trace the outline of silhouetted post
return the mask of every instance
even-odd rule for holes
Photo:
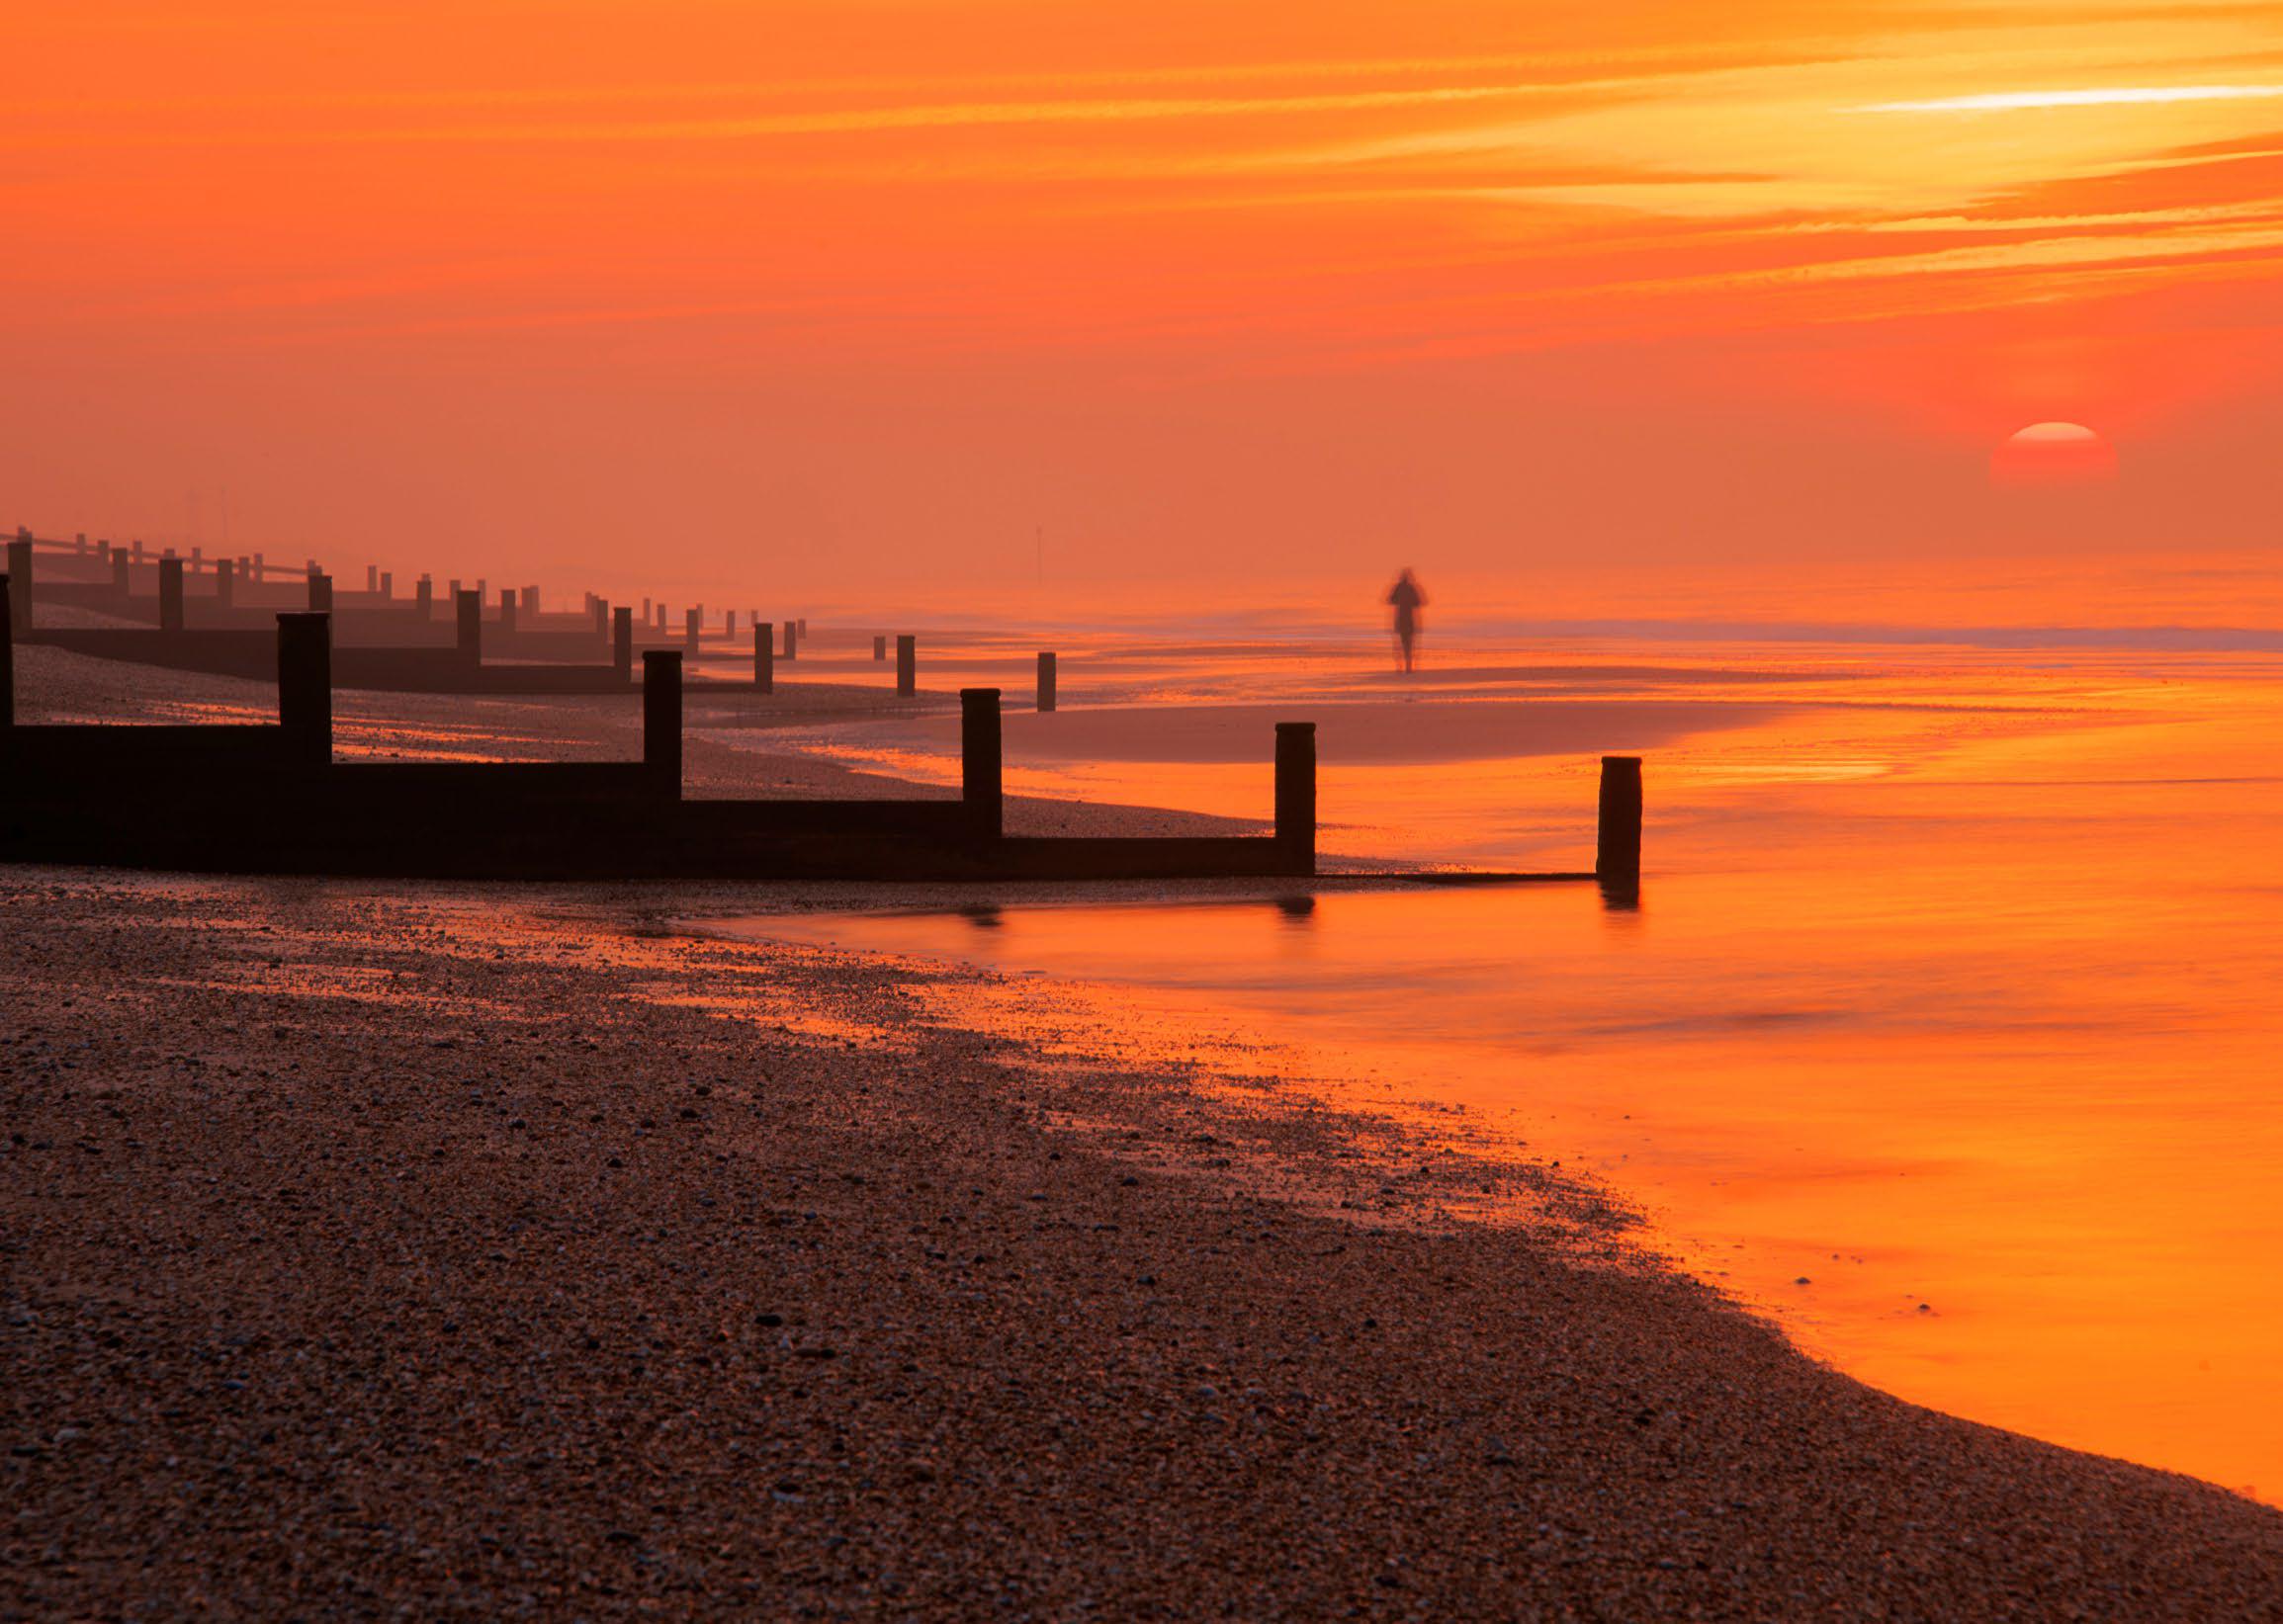
[[[521,609],[528,616],[536,619],[541,609],[541,601],[540,588],[535,585],[527,585],[522,589],[521,600]]]
[[[773,661],[770,629],[767,623],[756,619],[752,624],[753,665],[755,691],[764,694],[773,692]]]
[[[366,590],[368,594],[376,593],[379,588],[378,564],[369,563],[367,569],[367,577]]]
[[[263,577],[266,570],[266,556],[262,553],[258,552],[253,555],[252,577],[258,583]]]
[[[515,633],[517,621],[515,592],[512,588],[502,588],[499,597],[498,621],[503,638],[510,637]]]
[[[693,663],[698,657],[702,626],[702,609],[694,607],[685,612],[684,635],[684,652]]]
[[[916,635],[898,635],[896,641],[896,692],[901,697],[913,697],[916,693]]]
[[[480,665],[482,658],[483,635],[483,602],[481,594],[474,590],[460,590],[455,595],[457,626],[457,651],[461,660],[471,666]]]
[[[1042,651],[1037,654],[1036,708],[1039,713],[1055,712],[1057,703],[1057,655],[1050,651]]]
[[[1606,892],[1638,894],[1643,805],[1641,758],[1628,756],[1603,756],[1601,771],[1596,874]]]
[[[1004,797],[1001,690],[994,688],[961,689],[962,798],[973,834],[979,838],[998,839],[1003,833]]]
[[[415,602],[418,619],[424,624],[433,619],[433,582],[430,574],[424,573],[417,578],[415,585]]]
[[[9,576],[0,574],[0,728],[13,727],[15,719],[13,676],[13,652],[15,626]]]
[[[619,606],[612,613],[612,657],[614,669],[622,680],[631,682],[633,663],[633,612],[631,606]]]
[[[31,630],[34,588],[34,546],[32,541],[20,537],[7,543],[8,575],[11,582],[10,622],[12,633],[27,633]]]
[[[682,776],[682,653],[678,650],[650,649],[644,651],[644,765],[654,776],[659,792],[672,799],[680,799]]]
[[[463,588],[461,578],[451,578],[448,584],[447,597],[456,607]]]
[[[873,656],[876,661],[885,661],[887,657],[887,639],[885,635],[875,635],[873,641]]]
[[[184,563],[179,557],[168,556],[159,561],[159,628],[162,632],[179,633],[184,629]]]
[[[329,615],[318,613],[283,613],[278,616],[278,662],[279,720],[292,753],[304,762],[324,763],[331,759],[332,737]]]
[[[796,657],[797,643],[797,627],[795,622],[787,621],[782,624],[782,657],[790,661]]]
[[[112,567],[113,588],[123,608],[131,595],[130,555],[123,549],[114,549],[111,559]]]
[[[235,568],[232,559],[222,558],[216,562],[216,598],[219,608],[229,610],[234,604]]]
[[[725,610],[725,638],[735,640],[737,613],[734,609]]]
[[[1312,723],[1280,723],[1275,726],[1274,786],[1275,839],[1295,874],[1313,875],[1315,871],[1317,803],[1316,782],[1316,725]]]
[[[321,570],[311,570],[307,582],[307,612],[329,614],[333,606],[333,578]]]
[[[800,637],[805,640],[809,637],[809,624],[804,616],[796,622]]]
[[[646,628],[651,624],[653,609],[653,600],[646,596],[642,601],[642,614],[643,622]]]
[[[588,600],[594,633],[597,638],[608,638],[611,630],[611,610],[607,601],[596,595],[589,593]]]
[[[99,540],[97,544],[97,560],[99,564],[108,567],[113,552],[112,547],[108,540]]]
[[[393,602],[393,571],[382,571],[379,576],[379,596],[386,602]]]
[[[140,564],[144,558],[144,545],[139,539],[132,543],[132,561],[136,564]]]
[[[190,572],[195,574],[203,570],[203,547],[195,546],[191,548],[190,564]]]

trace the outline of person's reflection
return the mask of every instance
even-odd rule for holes
[[[1312,924],[1317,904],[1316,897],[1309,895],[1299,895],[1275,898],[1273,904],[1285,924],[1292,927],[1306,927]]]

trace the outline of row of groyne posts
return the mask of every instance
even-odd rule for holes
[[[633,686],[636,655],[648,647],[679,647],[691,663],[693,684],[774,692],[778,663],[794,661],[810,633],[806,618],[772,622],[755,609],[744,612],[750,641],[750,682],[704,676],[698,662],[713,651],[742,650],[739,610],[722,610],[719,634],[708,629],[703,605],[685,609],[676,633],[665,601],[644,598],[638,608],[588,591],[580,612],[545,612],[537,586],[492,590],[488,581],[450,580],[441,596],[424,573],[409,596],[397,596],[394,573],[368,564],[362,593],[344,590],[313,558],[298,571],[270,563],[262,554],[209,558],[196,547],[185,556],[77,535],[68,542],[38,539],[21,527],[9,545],[9,571],[15,585],[14,629],[21,641],[49,642],[88,654],[223,674],[262,676],[268,663],[267,614],[294,607],[333,615],[338,677],[345,685],[422,691],[508,692],[606,692]],[[40,627],[34,616],[35,599],[142,622],[131,627]],[[895,692],[904,699],[919,696],[917,634],[893,635]],[[1057,709],[1056,655],[1038,654],[1038,709]],[[44,580],[36,569],[36,552],[44,547],[63,574]],[[890,659],[891,635],[875,634],[873,659]]]
[[[961,791],[955,800],[690,800],[683,795],[684,648],[642,650],[643,749],[639,763],[338,761],[333,752],[334,614],[323,609],[276,613],[268,641],[279,696],[275,725],[20,725],[16,718],[15,645],[21,623],[12,545],[10,574],[0,577],[0,860],[92,863],[227,872],[344,873],[393,877],[986,880],[1148,880],[1317,876],[1317,746],[1315,723],[1274,725],[1273,832],[1268,836],[1024,837],[1006,833],[1001,689],[961,689]],[[1642,815],[1640,758],[1602,757],[1596,867],[1586,872],[1421,877],[1444,881],[1596,880],[1613,906],[1638,904]],[[1044,658],[1044,708],[1052,709],[1052,655]]]

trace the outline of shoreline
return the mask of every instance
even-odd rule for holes
[[[1693,1278],[1580,1259],[1562,1237],[1454,1217],[1461,1188],[1541,1203],[1553,1228],[1620,1241],[1623,1226],[1543,1167],[1429,1156],[1398,1129],[1285,1097],[1264,1111],[1170,1055],[1066,1060],[930,1015],[933,977],[866,955],[673,934],[660,921],[708,911],[721,889],[412,886],[210,880],[10,868],[0,890],[21,960],[9,996],[6,1360],[12,1567],[23,1616],[115,1612],[201,1595],[225,1610],[451,1611],[1054,1611],[1689,1616],[1965,1614],[2283,1616],[2283,1515],[2216,1488],[1923,1411],[1836,1375]],[[1260,1167],[1299,1166],[1347,1210],[1250,1180]]]

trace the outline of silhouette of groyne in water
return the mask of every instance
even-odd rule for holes
[[[671,631],[666,604],[645,599],[639,613],[589,591],[579,612],[542,611],[538,587],[499,588],[420,575],[409,595],[398,592],[393,573],[368,565],[362,590],[349,590],[313,560],[292,570],[256,555],[207,559],[197,548],[186,557],[102,541],[42,539],[21,528],[9,546],[8,571],[16,585],[16,632],[20,641],[50,644],[88,655],[218,675],[265,679],[272,665],[272,617],[284,610],[331,614],[336,686],[392,691],[503,694],[626,693],[636,687],[635,659],[650,647],[680,648],[690,658],[689,687],[772,693],[775,659],[793,660],[807,621],[785,620],[781,656],[770,646],[771,624],[756,609],[745,612],[752,634],[750,676],[702,675],[696,662],[711,654],[742,660],[738,610],[724,610],[714,631],[702,606],[688,608]],[[35,600],[141,623],[133,626],[66,627],[38,625]]]
[[[1316,725],[1275,725],[1273,832],[1268,836],[1032,837],[1005,833],[1000,689],[961,690],[962,786],[958,800],[690,800],[683,798],[682,720],[684,649],[642,648],[643,757],[623,764],[336,761],[331,705],[337,662],[431,651],[334,648],[329,610],[276,613],[268,636],[229,628],[227,673],[242,676],[259,638],[279,687],[276,725],[16,725],[13,651],[26,617],[12,574],[0,577],[0,860],[99,864],[211,872],[331,874],[401,878],[579,879],[1151,880],[1316,877]],[[1441,884],[1596,879],[1613,907],[1638,905],[1641,798],[1639,758],[1604,757],[1596,870],[1557,874],[1390,876]],[[616,692],[633,654],[630,611],[613,614]],[[756,679],[765,689],[771,657],[766,626],[754,626]],[[482,614],[476,592],[458,596],[462,632]],[[569,687],[458,689],[481,692],[607,692]],[[585,667],[542,667],[569,685]],[[314,574],[311,598],[327,602],[331,582]],[[29,556],[28,542],[11,544],[12,564]]]

